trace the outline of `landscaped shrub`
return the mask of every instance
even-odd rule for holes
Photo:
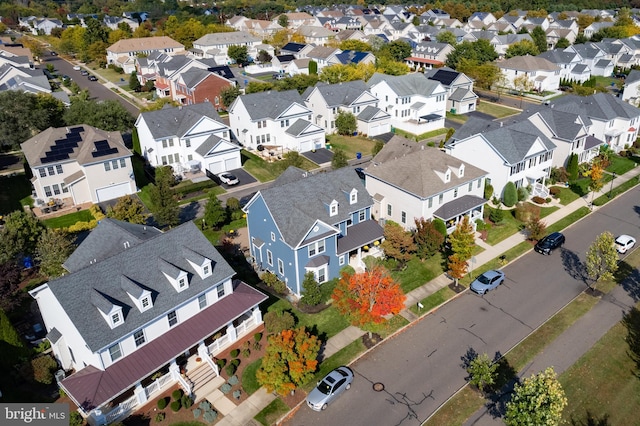
[[[168,403],[168,398],[164,397],[166,398],[160,398],[157,402],[157,407],[160,411],[161,410],[165,409]]]
[[[263,334],[261,333],[255,333],[253,337],[256,342],[260,342],[263,336]]]
[[[239,390],[235,390],[233,393],[233,397],[236,399],[240,399],[241,393],[241,391]]]
[[[550,203],[552,201],[551,197],[548,197],[545,199],[546,203]]]
[[[558,197],[558,196],[561,192],[561,188],[554,186],[549,189],[549,193],[554,197]]]
[[[552,168],[550,172],[550,178],[551,182],[555,183],[558,182],[566,182],[569,180],[569,176],[566,169],[564,167],[561,167],[557,168]]]
[[[56,360],[49,355],[44,355],[31,360],[32,369],[33,369],[34,378],[37,382],[45,384],[51,384],[53,381],[53,372],[58,366]]]
[[[183,394],[183,392],[181,389],[177,389],[172,392],[172,399],[175,400],[180,400]]]
[[[500,224],[504,219],[504,212],[500,206],[498,206],[498,207],[494,209],[490,209],[489,219],[495,224]]]
[[[528,199],[529,197],[529,191],[524,187],[520,187],[517,192],[518,194],[518,201],[524,201]]]
[[[173,412],[178,412],[181,408],[181,404],[180,400],[176,400],[176,401],[171,402],[170,407]]]
[[[225,367],[226,374],[230,376],[234,375],[237,369],[237,368],[232,362]]]
[[[227,360],[223,358],[219,358],[218,360],[217,358],[215,362],[219,369],[221,369],[225,367]]]
[[[85,423],[83,418],[78,411],[71,411],[70,413],[69,426],[81,426]]]
[[[158,412],[155,417],[155,421],[158,423],[163,422],[166,416],[167,415],[163,412]]]
[[[507,182],[504,188],[503,193],[503,199],[502,201],[505,206],[510,207],[514,206],[518,200],[518,196],[516,187],[513,182]]]
[[[261,343],[259,342],[255,342],[253,346],[253,349],[256,351],[260,351],[262,347]]]
[[[234,385],[236,385],[239,381],[237,376],[235,375],[234,375],[229,378],[228,383],[233,386]]]
[[[249,357],[251,352],[250,351],[249,349],[245,349],[242,351],[242,355],[244,358],[248,358]]]
[[[230,356],[233,358],[237,358],[240,352],[240,350],[238,349],[233,349],[232,351],[231,349]]]
[[[180,402],[181,400],[181,404],[184,408],[188,409],[193,405],[193,401],[191,397],[189,395],[185,394],[181,397]]]
[[[280,333],[281,331],[295,328],[296,321],[293,315],[288,311],[268,311],[264,316],[265,329],[270,333]]]
[[[440,218],[436,218],[432,221],[436,230],[439,232],[446,238],[447,234],[447,230],[445,222],[441,219]]]
[[[230,384],[226,383],[225,383],[220,387],[220,391],[224,394],[228,394],[231,391],[232,387]]]
[[[201,402],[197,407],[206,412],[212,409],[210,402],[209,402],[206,400],[202,401]]]
[[[269,271],[266,271],[261,278],[266,286],[272,289],[276,292],[282,294],[287,294],[287,289],[286,284],[280,280],[277,276]]]
[[[313,272],[310,271],[305,273],[303,281],[303,287],[304,291],[301,300],[301,302],[309,306],[315,306],[319,304],[322,300],[322,295],[319,284],[315,278],[315,276]]]
[[[576,153],[569,155],[569,158],[567,166],[566,171],[568,175],[568,180],[573,181],[577,180],[578,179],[579,169],[578,157]]]
[[[213,423],[217,418],[218,414],[215,410],[211,410],[204,413],[203,418],[206,422],[211,423]]]
[[[540,207],[529,203],[519,203],[516,207],[515,213],[515,217],[518,221],[526,223],[530,221],[532,217],[540,217]]]
[[[491,184],[487,183],[485,184],[484,193],[484,197],[485,199],[489,199],[492,197],[494,190],[493,186]]]
[[[199,408],[195,408],[193,411],[194,419],[197,419],[201,414],[202,410]]]
[[[532,199],[532,201],[538,204],[543,204],[547,201],[543,198],[538,196],[534,196]]]

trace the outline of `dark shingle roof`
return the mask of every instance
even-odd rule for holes
[[[275,119],[278,117],[295,103],[305,108],[305,104],[297,90],[289,90],[285,91],[271,91],[254,93],[240,96],[237,100],[241,102],[245,107],[251,119],[255,120],[268,118]]]
[[[218,113],[210,102],[197,103],[199,104],[186,105],[178,107],[166,107],[159,110],[146,112],[142,113],[141,115],[155,140],[168,137],[183,136],[200,120],[204,117],[223,123]]]
[[[640,116],[640,109],[633,106],[612,95],[603,93],[599,93],[585,97],[573,95],[564,96],[552,102],[553,107],[564,111],[571,112],[585,117],[608,121],[617,118],[623,118],[628,119]]]

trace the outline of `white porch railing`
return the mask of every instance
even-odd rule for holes
[[[124,417],[128,416],[138,404],[137,397],[134,395],[114,408],[105,415],[106,420],[108,424],[113,423]]]
[[[236,327],[236,334],[239,338],[242,335],[246,334],[252,328],[256,325],[256,321],[254,317],[252,315],[250,318],[244,321]]]
[[[214,341],[207,347],[209,354],[214,354],[219,352],[225,347],[232,343],[228,335],[224,335]]]
[[[173,382],[170,372],[160,377],[154,381],[148,386],[145,389],[145,393],[148,399],[154,394],[158,392],[164,388],[164,387]]]
[[[185,394],[190,395],[191,393],[192,388],[191,384],[186,381],[182,376],[178,375],[177,377],[178,381],[182,387],[185,392]]]
[[[217,339],[208,346],[207,349],[209,354],[214,354],[218,353],[223,349],[238,340],[239,337],[247,333],[254,327],[257,325],[256,319],[252,316],[244,321],[235,328],[237,339],[232,341],[227,334]]]
[[[532,196],[537,196],[546,199],[549,195],[549,190],[547,187],[540,183],[536,182],[533,186],[532,191]]]

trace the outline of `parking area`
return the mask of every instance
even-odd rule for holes
[[[227,171],[227,173],[235,176],[239,180],[238,184],[232,185],[228,185],[220,181],[218,176],[214,175],[207,171],[207,176],[226,190],[230,190],[243,187],[243,186],[251,184],[258,182],[253,176],[243,169],[240,168]]]
[[[331,162],[333,157],[333,153],[327,149],[321,148],[314,151],[307,151],[300,154],[316,164],[320,165]]]

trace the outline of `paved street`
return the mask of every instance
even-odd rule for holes
[[[567,241],[563,249],[546,258],[532,251],[506,267],[507,283],[483,297],[467,292],[368,353],[352,365],[357,376],[351,389],[324,412],[316,413],[304,406],[285,424],[292,425],[352,424],[357,425],[419,425],[465,383],[466,374],[461,365],[461,358],[469,349],[491,355],[506,352],[586,288],[583,272],[584,253],[597,234],[607,229],[615,234],[626,233],[637,235],[640,224],[637,204],[640,188],[635,188],[566,230]],[[371,385],[377,382],[384,383],[384,392],[375,392]]]

